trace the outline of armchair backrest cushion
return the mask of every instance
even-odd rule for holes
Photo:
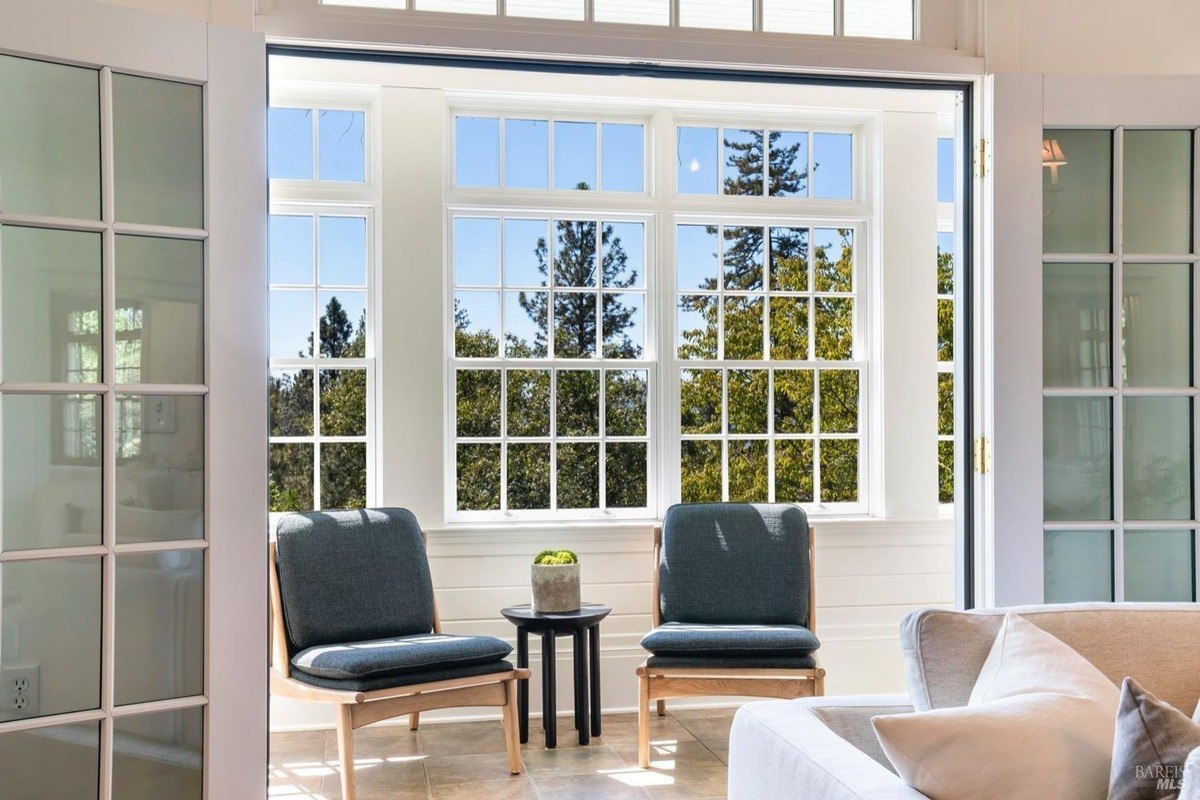
[[[798,506],[787,504],[712,503],[674,505],[664,515],[659,572],[659,599],[662,622],[726,624],[809,625],[809,528],[805,513]]]
[[[277,528],[276,562],[285,627],[290,653],[317,646],[431,633],[435,621],[432,583],[422,532],[413,514],[405,509],[384,509],[298,513],[281,518]]]

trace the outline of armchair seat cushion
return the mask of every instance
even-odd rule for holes
[[[464,636],[430,633],[331,645],[314,646],[297,653],[292,659],[293,670],[315,677],[333,680],[354,680],[402,675],[486,664],[501,661],[512,652],[512,647],[500,639],[487,636]]]
[[[356,692],[369,692],[378,690],[391,689],[448,680],[479,677],[482,683],[487,682],[486,676],[513,671],[513,665],[508,660],[498,660],[480,664],[427,670],[389,675],[350,679],[334,679],[318,677],[296,670],[292,670],[291,677],[295,680],[325,689]]]
[[[813,655],[793,656],[748,657],[708,656],[704,655],[687,657],[675,656],[652,656],[646,659],[646,668],[663,670],[682,669],[743,670],[750,669],[815,669],[818,665]]]
[[[777,658],[800,658],[809,656],[821,646],[816,636],[805,627],[798,625],[712,624],[668,622],[649,632],[641,641],[641,645],[657,657],[698,657],[728,659]]]

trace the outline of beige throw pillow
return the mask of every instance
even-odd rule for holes
[[[933,800],[1106,800],[1119,690],[1098,669],[1067,645],[1016,614],[1007,614],[966,706],[909,714],[874,717],[873,724],[884,751],[902,778]]]

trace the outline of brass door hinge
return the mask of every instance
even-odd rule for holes
[[[988,171],[987,158],[988,154],[987,147],[987,140],[982,138],[978,140],[975,150],[975,173],[977,177],[982,178],[986,177]]]
[[[992,457],[990,441],[987,437],[976,437],[974,440],[974,454],[973,459],[975,473],[986,475],[990,473],[992,468]]]

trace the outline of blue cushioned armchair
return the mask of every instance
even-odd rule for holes
[[[343,800],[354,800],[353,729],[407,713],[415,730],[421,711],[450,707],[502,706],[510,773],[522,772],[518,730],[516,681],[530,676],[528,669],[515,669],[507,659],[512,646],[494,637],[446,635],[440,629],[423,534],[413,514],[401,508],[292,514],[281,518],[269,556],[272,621],[271,691],[280,696],[336,704]]]
[[[789,504],[714,503],[673,505],[654,532],[653,629],[642,639],[642,646],[652,654],[636,671],[639,682],[639,764],[645,769],[649,764],[649,702],[656,701],[658,714],[665,714],[665,700],[672,697],[733,695],[792,699],[824,695],[824,672],[816,662],[813,538],[803,509]]]

